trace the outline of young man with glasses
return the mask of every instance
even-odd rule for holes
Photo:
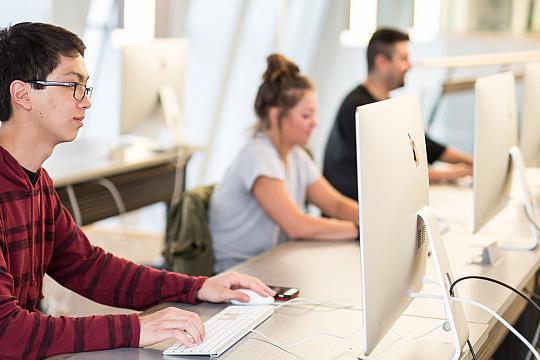
[[[90,95],[92,88],[87,86],[88,76],[83,59],[85,45],[76,35],[60,27],[38,23],[21,23],[0,30],[0,329],[0,357],[32,359],[63,353],[150,345],[167,339],[174,339],[188,346],[204,340],[204,326],[200,318],[194,313],[170,307],[145,316],[135,314],[77,317],[79,318],[46,316],[36,309],[37,300],[43,298],[42,287],[45,273],[66,287],[97,302],[112,306],[141,310],[162,302],[184,302],[195,303],[199,301],[223,302],[230,299],[249,300],[245,294],[233,289],[250,288],[263,295],[273,295],[272,291],[258,279],[234,273],[220,275],[212,278],[194,277],[151,269],[114,256],[91,244],[59,200],[50,177],[41,166],[57,144],[74,140],[84,123],[85,113],[91,106]]]

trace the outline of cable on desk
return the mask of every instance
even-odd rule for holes
[[[277,343],[272,339],[256,330],[252,330],[249,332],[252,332],[262,337],[262,339],[256,338],[249,338],[251,339],[264,342],[268,344],[276,347],[283,351],[303,360],[304,358],[288,350],[287,349],[287,348],[282,346]]]
[[[289,353],[288,349],[311,340],[320,336],[327,336],[337,338],[341,340],[347,340],[357,335],[365,329],[363,327],[348,335],[339,335],[324,331],[303,337],[289,344],[281,344],[264,334],[256,330],[249,331],[262,337],[263,339],[252,338],[253,340],[257,340],[265,342]],[[345,299],[333,299],[317,302],[311,301],[305,298],[295,298],[285,302],[284,302],[276,306],[276,310],[284,306],[291,305],[312,305],[316,306],[333,305],[332,302],[340,300],[347,300]],[[440,324],[420,335],[412,337],[410,339],[419,339],[428,335],[442,326],[442,324]],[[471,352],[473,360],[476,360],[476,355],[469,340],[467,340],[467,343]],[[338,304],[338,309],[358,309],[350,305],[351,306]],[[401,339],[407,338],[392,330]],[[434,294],[433,297],[439,299],[442,297]],[[426,297],[426,295],[416,294],[420,297]]]
[[[289,344],[281,344],[264,334],[256,330],[249,331],[262,337],[263,339],[252,338],[255,340],[263,341],[280,349],[289,353],[288,349],[311,340],[320,336],[327,336],[345,340],[354,337],[363,331],[363,327],[354,331],[352,334],[343,336],[324,331],[303,337]],[[316,306],[332,305],[333,302],[347,299],[331,299],[318,302],[312,301],[308,299],[298,297],[279,304],[276,306],[276,310],[284,306],[299,305],[311,305]],[[353,305],[343,305],[337,304],[337,309],[354,309]]]
[[[410,337],[404,336],[398,332],[396,330],[392,329],[390,331],[402,339],[406,339],[417,340],[422,338],[443,327],[444,325],[447,321],[444,321],[440,324],[439,324],[425,332],[419,335],[411,336]]]
[[[540,306],[524,293],[521,291],[505,283],[495,279],[487,277],[481,276],[467,276],[456,279],[451,285],[449,289],[450,295],[454,297],[454,288],[456,284],[464,280],[472,279],[476,279],[483,280],[495,283],[513,291],[532,305],[540,312]]]
[[[361,310],[361,308],[355,307],[350,299],[338,298],[334,298],[328,299],[321,301],[313,301],[306,298],[299,297],[283,302],[279,303],[274,301],[274,305],[276,305],[276,310],[284,306],[299,305],[310,305],[315,307],[322,306],[333,307],[331,308],[338,309]],[[341,304],[337,301],[343,301],[349,302],[350,304]]]
[[[268,342],[277,347],[285,350],[286,349],[294,347],[300,344],[304,343],[320,336],[327,336],[336,338],[342,340],[346,340],[351,338],[357,335],[363,331],[363,327],[359,329],[348,335],[339,335],[328,332],[323,331],[310,335],[304,337],[297,340],[290,344],[285,345],[277,343],[276,341],[262,333],[256,330],[250,330],[250,332],[254,333],[262,337],[268,341]]]
[[[456,284],[464,280],[471,279],[476,279],[488,281],[495,283],[504,287],[511,290],[523,298],[532,305],[540,312],[540,306],[530,297],[538,297],[536,294],[532,293],[527,294],[504,283],[498,280],[487,277],[481,276],[467,276],[458,279],[454,281],[450,287],[450,292],[453,297],[454,294],[453,289]],[[537,345],[536,344],[540,335],[540,322],[534,334],[532,343],[533,347]],[[526,359],[530,359],[531,355],[530,350],[527,355]],[[524,206],[525,212],[529,217],[528,212]],[[530,294],[532,296],[526,296]]]
[[[433,299],[442,300],[443,296],[442,295],[434,294],[422,294],[414,292],[413,292],[409,294],[409,296],[414,299]],[[476,355],[469,339],[467,339],[467,345],[469,346],[469,350],[473,359],[474,360],[476,360]],[[421,281],[425,284],[434,284],[440,287],[439,283],[433,281],[427,277],[424,277]],[[436,329],[436,328],[431,330],[427,333],[424,336],[430,333]],[[452,292],[449,291],[453,297]]]
[[[466,342],[469,348],[473,360],[477,360],[477,358],[471,343],[469,339],[468,338]]]
[[[484,310],[489,313],[493,316],[522,341],[529,349],[533,354],[537,360],[540,360],[540,355],[534,347],[511,325],[498,314],[494,311],[486,306],[477,302],[470,300],[456,297],[452,296],[451,299],[458,302],[467,304],[472,305]]]
[[[276,310],[283,306],[290,305],[303,305],[326,306],[332,306],[334,302],[348,299],[330,299],[318,302],[314,302],[307,299],[298,297],[285,302],[276,306]],[[411,340],[420,339],[430,334],[436,330],[443,326],[443,323],[430,329],[422,334],[410,337]],[[415,293],[410,296],[414,298],[416,297],[421,298],[431,297],[437,299],[441,299],[441,295],[434,295],[432,296],[424,294],[417,294]],[[477,360],[476,355],[469,339],[467,339],[467,344],[471,353],[473,360]],[[351,305],[350,306],[346,305],[336,304],[338,309],[343,309],[356,310],[359,309]],[[391,331],[395,334],[402,339],[409,338],[402,335],[396,331],[392,329]],[[272,343],[272,339],[268,339],[267,343],[281,347],[276,344]],[[316,335],[329,335],[327,334],[319,333]],[[264,336],[264,334],[259,333],[259,335]],[[436,284],[438,284],[432,281],[428,281]]]
[[[118,189],[114,183],[108,179],[104,178],[99,179],[94,182],[106,188],[110,193],[113,198],[113,199],[118,210],[120,215],[126,213],[126,208],[122,198]]]
[[[73,189],[72,185],[67,185],[66,187],[66,191],[73,211],[73,215],[77,226],[81,227],[82,225],[82,217],[81,213],[75,193],[74,189]]]

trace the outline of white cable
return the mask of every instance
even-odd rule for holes
[[[398,336],[401,339],[406,339],[417,340],[422,338],[430,334],[440,328],[444,326],[447,321],[441,321],[443,322],[439,324],[423,333],[419,335],[411,336],[404,336],[397,331],[392,328],[391,332]]]
[[[477,302],[470,300],[451,296],[450,298],[451,300],[475,306],[480,308],[491,314],[513,333],[528,347],[530,352],[532,352],[536,359],[540,360],[540,355],[528,341],[513,327],[494,311],[486,306]],[[442,295],[423,294],[415,293],[410,293],[411,298],[421,298],[442,299]]]
[[[118,189],[114,183],[108,179],[104,178],[99,179],[94,182],[106,188],[110,193],[115,203],[120,215],[124,214],[126,211],[126,207],[124,202],[123,201]]]
[[[354,331],[352,334],[343,336],[324,331],[309,335],[299,339],[290,344],[284,345],[277,342],[271,338],[256,330],[249,331],[257,334],[267,340],[271,344],[284,350],[290,348],[294,347],[300,344],[304,343],[320,336],[326,336],[333,337],[338,339],[345,340],[349,339],[357,335],[363,331],[363,326],[359,329]]]
[[[350,299],[340,298],[332,298],[321,301],[313,301],[306,298],[299,297],[280,303],[276,306],[276,310],[284,306],[299,305],[311,305],[315,307],[322,306],[331,307],[337,309],[362,310],[356,306],[355,308]],[[351,305],[339,304],[338,301],[346,301]],[[274,302],[274,305],[278,303],[279,302]]]
[[[352,334],[344,336],[331,333],[325,331],[306,336],[286,345],[278,343],[278,342],[264,334],[256,330],[249,331],[260,336],[270,344],[279,348],[284,351],[288,349],[311,340],[312,339],[321,336],[327,336],[345,340],[353,337],[363,331],[363,327],[355,331]],[[298,297],[282,303],[276,306],[275,310],[276,310],[284,306],[301,305],[325,306],[325,304],[332,305],[333,302],[342,300],[351,301],[347,299],[338,298],[330,299],[318,302],[315,302],[305,298]],[[343,305],[337,309],[355,309],[350,305]]]
[[[289,344],[281,344],[268,336],[256,330],[249,331],[260,336],[268,343],[284,351],[301,344],[309,341],[320,336],[327,336],[336,338],[342,340],[347,340],[357,335],[365,329],[363,327],[348,335],[339,335],[324,331],[303,337]],[[324,301],[316,302],[311,301],[305,298],[295,298],[282,303],[276,306],[276,310],[283,306],[298,305],[306,305],[325,306],[325,304],[331,304],[336,301],[343,300],[349,301],[351,300],[341,298],[333,299],[329,299]],[[409,338],[412,339],[419,339],[428,335],[440,328],[445,324],[443,322],[425,332],[425,333]],[[441,296],[424,294],[416,294],[411,294],[411,296],[420,298],[423,297],[441,299]],[[351,306],[343,305],[342,309],[355,309]],[[392,330],[401,339],[409,337],[405,337],[393,330]],[[253,339],[257,341],[261,339]]]
[[[259,334],[261,333],[257,334],[264,338],[260,338],[252,337],[247,339],[260,341],[265,343],[276,347],[282,351],[287,353],[299,359],[304,360],[304,358],[299,355],[294,353],[291,351],[281,347],[277,344],[273,342],[268,340],[268,337],[263,334]],[[251,331],[255,333],[257,331]]]
[[[499,315],[494,311],[486,306],[477,302],[471,300],[454,297],[451,297],[451,299],[458,302],[467,304],[475,306],[480,308],[489,313],[493,316],[499,321],[506,327],[524,343],[533,354],[537,360],[540,360],[540,355],[537,351],[518,331]]]
[[[443,298],[443,296],[442,295],[434,294],[423,294],[414,292],[410,292],[409,295],[411,298],[416,299],[433,299],[442,300]]]
[[[81,213],[75,193],[73,188],[72,185],[67,185],[66,190],[73,211],[73,215],[77,226],[81,227],[82,225],[82,217]]]
[[[306,304],[306,302],[310,300],[301,297],[297,297],[278,304],[276,307],[276,310],[284,306],[287,306],[295,304],[298,305],[302,305]],[[277,304],[277,302],[274,302],[274,304]]]

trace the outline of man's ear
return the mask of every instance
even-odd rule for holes
[[[374,59],[375,69],[377,69],[380,71],[384,71],[386,68],[389,61],[383,54],[380,53],[376,55]]]
[[[10,85],[10,93],[12,101],[14,106],[17,105],[21,107],[26,110],[32,110],[32,102],[30,94],[30,85],[20,80],[14,80]]]

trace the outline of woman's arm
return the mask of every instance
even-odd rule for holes
[[[343,195],[336,190],[325,178],[321,176],[308,187],[307,192],[307,200],[318,207],[327,215],[334,218],[351,221],[358,223],[359,208],[357,202]]]
[[[253,194],[260,205],[265,211],[278,225],[282,229],[292,238],[302,238],[334,240],[351,239],[358,237],[358,230],[355,222],[314,217],[303,213],[293,201],[289,195],[283,181],[264,176],[260,176],[255,181],[252,190]]]

